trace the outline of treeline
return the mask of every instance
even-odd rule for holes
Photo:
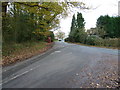
[[[97,20],[97,24],[96,22],[98,33],[98,35],[103,38],[107,37],[112,38],[119,38],[120,36],[120,17],[111,17],[107,15],[103,16],[100,16]]]
[[[64,2],[60,2],[59,1],[57,2],[41,2],[43,1],[37,2],[2,2],[2,54],[3,56],[7,56],[11,54],[12,53],[14,53],[18,52],[20,50],[28,49],[29,48],[33,48],[37,46],[40,46],[36,48],[38,48],[42,47],[40,43],[42,43],[46,41],[51,41],[46,39],[49,37],[51,37],[52,41],[54,40],[54,35],[52,31],[56,30],[59,26],[59,22],[61,18],[65,18],[67,15],[67,10],[75,7],[80,8],[88,9],[83,2],[69,2],[69,0],[65,0]],[[14,52],[15,50],[16,52]],[[45,46],[45,43],[44,44]]]
[[[51,10],[51,12],[46,9],[48,8],[42,8],[43,7],[49,3],[43,3],[41,4],[41,9],[39,6],[36,6],[40,3],[17,3],[13,2],[15,3],[8,3],[9,8],[5,15],[3,15],[2,24],[2,28],[3,32],[2,33],[3,39],[3,43],[7,43],[11,42],[20,43],[28,41],[35,40],[43,41],[49,36],[51,36],[53,40],[54,39],[54,35],[52,31],[48,31],[57,25],[58,19],[56,19],[56,15],[58,15],[62,10],[62,9],[55,13],[55,12]],[[53,14],[54,13],[56,14]]]
[[[2,29],[3,43],[13,42],[18,43],[24,42],[32,40],[43,40],[43,41],[49,36],[51,36],[53,40],[54,38],[53,32],[49,31],[58,27],[59,26],[59,22],[60,18],[66,17],[67,15],[67,10],[71,8],[69,7],[74,7],[87,9],[87,8],[84,3],[80,2],[70,2],[67,0],[63,2],[2,2]]]
[[[86,33],[85,28],[85,23],[84,19],[82,15],[82,13],[77,13],[77,17],[76,19],[74,14],[72,20],[71,25],[71,29],[69,35],[69,37],[65,39],[67,40],[65,41],[76,42],[85,44],[94,45],[100,46],[115,47],[119,47],[118,42],[119,37],[120,39],[120,18],[119,16],[113,17],[107,16],[109,15],[101,16],[97,19],[96,26],[95,28],[92,28],[88,30],[87,31]]]

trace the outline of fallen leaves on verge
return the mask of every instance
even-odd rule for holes
[[[19,61],[21,61],[29,58],[35,55],[41,54],[42,53],[46,51],[53,46],[53,43],[46,43],[44,47],[43,48],[39,48],[39,45],[35,46],[35,49],[34,47],[28,48],[30,47],[27,47],[23,49],[8,56],[3,56],[2,59],[2,66],[5,66],[10,64],[15,63]]]
[[[75,76],[76,77],[71,78],[69,82],[69,85],[74,85],[71,87],[76,88],[111,88],[120,89],[120,78],[118,74],[119,70],[118,72],[118,59],[113,57],[113,56],[110,55],[106,56],[108,55],[103,55],[104,58],[99,61],[93,66],[89,66],[89,64],[85,65],[80,72],[75,73],[74,77]]]

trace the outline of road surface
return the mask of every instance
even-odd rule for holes
[[[49,50],[41,55],[35,56],[31,58],[21,62],[15,64],[10,66],[4,67],[3,68],[2,78],[3,80],[0,84],[4,88],[69,88],[67,87],[71,88],[75,86],[74,79],[82,70],[85,66],[89,66],[88,65],[92,67],[92,66],[96,65],[96,63],[102,59],[105,59],[102,57],[109,56],[109,59],[116,60],[118,59],[118,50],[109,49],[94,47],[83,46],[74,44],[71,44],[63,42],[55,42],[55,43],[54,47]],[[81,81],[84,82],[85,80]]]

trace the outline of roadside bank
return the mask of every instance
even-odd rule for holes
[[[28,43],[20,44],[14,44],[14,48],[9,45],[7,46],[3,46],[3,52],[4,52],[2,56],[2,66],[5,66],[16,63],[17,62],[25,60],[32,57],[33,56],[44,53],[45,52],[49,49],[53,47],[54,43],[55,42],[50,43],[44,42],[31,42],[33,43],[26,42]]]

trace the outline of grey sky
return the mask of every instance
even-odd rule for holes
[[[86,23],[85,28],[88,29],[92,27],[95,27],[96,25],[97,17],[98,19],[100,15],[104,15],[117,16],[118,14],[118,1],[120,1],[120,0],[79,0],[85,2],[87,6],[89,6],[97,9],[86,10],[84,11],[80,10],[78,11],[82,13]],[[67,36],[69,34],[72,18],[72,16],[76,11],[75,12],[70,14],[69,16],[64,19],[61,19],[60,24],[61,28],[60,30],[65,32]]]

